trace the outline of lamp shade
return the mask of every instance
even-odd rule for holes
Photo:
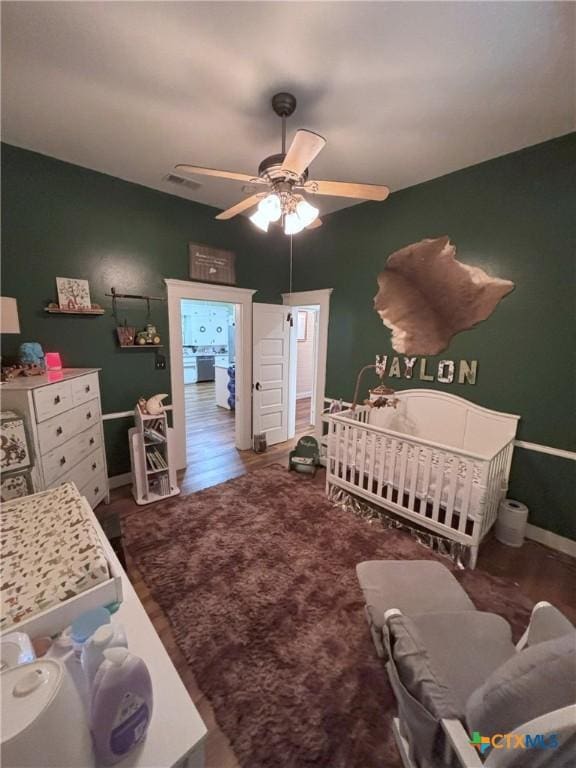
[[[7,297],[0,297],[0,333],[11,333],[16,334],[20,333],[19,319],[18,317],[17,302],[15,298]]]
[[[284,231],[286,235],[292,235],[298,233],[304,229],[304,224],[299,217],[297,213],[293,212],[286,215],[284,225]]]
[[[254,214],[249,217],[253,224],[263,231],[268,232],[269,220],[264,212],[258,208]]]

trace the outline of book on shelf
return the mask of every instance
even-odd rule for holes
[[[152,470],[159,470],[168,469],[168,465],[165,458],[162,454],[157,448],[153,447],[148,447],[146,453],[147,461],[149,465]]]
[[[144,438],[150,443],[160,444],[166,442],[166,437],[161,431],[148,427],[144,429]]]

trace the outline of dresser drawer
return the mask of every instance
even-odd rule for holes
[[[97,477],[105,471],[104,459],[102,450],[98,448],[50,484],[50,487],[56,487],[67,482],[74,482],[78,489],[80,489],[89,483],[93,478]]]
[[[62,445],[56,448],[42,457],[42,462],[45,484],[50,486],[57,479],[68,472],[86,456],[97,448],[101,446],[101,440],[100,425],[98,424],[74,437]]]
[[[100,411],[98,398],[45,421],[38,425],[38,436],[41,454],[43,455],[66,442],[74,436],[100,420]]]
[[[98,396],[99,389],[98,374],[94,373],[71,380],[72,397],[73,403],[75,406],[86,402]]]
[[[104,499],[108,492],[107,478],[103,472],[100,475],[93,479],[82,488],[80,490],[81,495],[85,496],[90,506],[94,509],[98,503]]]
[[[45,387],[42,387],[34,391],[34,399],[37,421],[42,422],[73,407],[73,401],[70,381],[64,381],[59,383],[55,383]]]

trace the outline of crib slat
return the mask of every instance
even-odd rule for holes
[[[446,507],[445,525],[452,527],[452,522],[456,492],[459,476],[459,468],[460,460],[457,455],[452,454],[452,463],[450,477],[450,483]],[[464,459],[463,460],[466,466],[468,466],[468,460]]]
[[[441,452],[439,457],[438,466],[436,467],[434,472],[436,485],[432,513],[432,520],[438,521],[438,517],[444,478],[444,471],[446,456],[444,452]]]
[[[377,437],[376,433],[370,433],[368,437],[369,437],[369,458],[368,481],[368,485],[367,490],[371,493],[373,492],[373,488],[375,465],[375,460],[377,448]]]
[[[359,471],[358,484],[361,488],[364,488],[364,479],[366,475],[366,448],[367,436],[368,432],[366,426],[362,430],[360,440],[360,458],[358,470]]]
[[[466,475],[464,485],[462,508],[460,512],[460,516],[458,530],[461,532],[465,532],[467,519],[468,519],[468,512],[470,507],[470,503],[474,470],[474,464],[471,462],[467,462],[466,469]]]
[[[341,471],[341,477],[343,480],[347,480],[347,475],[349,463],[350,456],[349,451],[349,442],[351,427],[348,423],[344,427],[343,457],[342,462]]]
[[[390,466],[388,474],[388,482],[386,490],[386,499],[389,500],[391,499],[394,485],[394,478],[397,454],[397,450],[398,440],[394,438],[391,440],[390,453]]]
[[[378,469],[377,490],[376,492],[378,497],[382,497],[382,491],[384,479],[384,472],[386,463],[386,459],[388,447],[388,439],[382,436],[380,449],[378,453]]]
[[[350,473],[349,482],[356,484],[356,469],[358,462],[358,430],[356,426],[354,426],[351,431],[351,447],[349,453]]]
[[[403,506],[403,500],[405,485],[408,454],[408,450],[409,444],[405,441],[403,441],[400,458],[400,471],[398,487],[398,494],[397,503]]]
[[[335,440],[334,461],[334,473],[337,477],[341,477],[340,470],[340,464],[339,459],[341,451],[342,435],[342,425],[339,421],[335,425],[335,431],[333,439]]]
[[[426,509],[431,470],[432,454],[431,450],[427,448],[425,451],[426,456],[425,461],[423,477],[422,494],[420,500],[419,511],[421,515],[426,515]]]
[[[415,494],[417,478],[420,464],[419,460],[420,458],[420,446],[414,446],[414,453],[412,461],[410,462],[411,472],[410,486],[408,508],[413,511],[415,506]]]

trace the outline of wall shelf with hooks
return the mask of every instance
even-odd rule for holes
[[[79,310],[81,309],[76,310],[62,309],[54,307],[45,307],[44,311],[51,314],[71,315],[96,316],[100,316],[105,314],[105,310],[101,309]]]

